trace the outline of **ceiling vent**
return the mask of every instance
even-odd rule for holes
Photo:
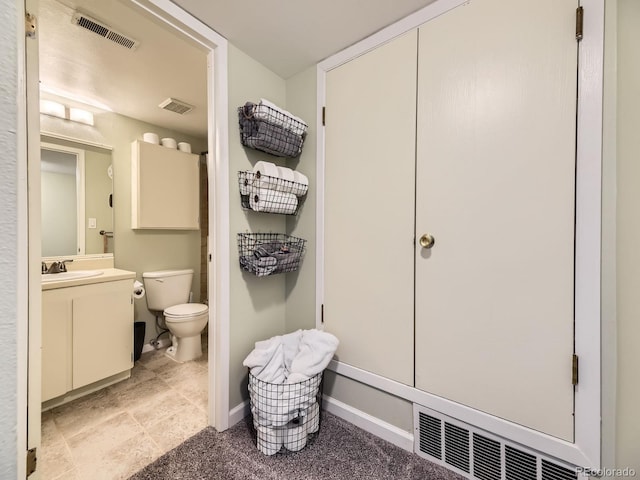
[[[179,100],[172,98],[167,98],[166,100],[159,104],[159,108],[183,115],[193,110],[193,106]]]
[[[76,12],[72,17],[72,23],[81,27],[113,42],[130,50],[135,50],[138,46],[140,42],[130,38],[112,29],[108,26],[80,12]]]
[[[414,450],[418,455],[458,473],[472,480],[582,480],[576,468],[561,461],[549,458],[520,445],[420,405],[414,404],[414,419],[416,430]]]

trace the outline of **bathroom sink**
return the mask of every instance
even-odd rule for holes
[[[98,276],[103,274],[103,270],[79,270],[77,271],[70,271],[57,273],[47,274],[42,274],[42,283],[46,283],[56,281],[68,280],[72,280],[84,278],[88,278]]]

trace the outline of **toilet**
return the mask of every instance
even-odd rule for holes
[[[201,334],[208,321],[208,305],[193,303],[188,303],[191,293],[191,288],[194,271],[193,269],[184,269],[182,270],[169,270],[146,272],[142,274],[146,292],[147,308],[152,311],[162,313],[167,329],[171,332],[172,345],[167,350],[166,355],[179,362],[184,362],[196,359],[202,355]]]

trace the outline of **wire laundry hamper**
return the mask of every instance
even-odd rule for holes
[[[262,381],[249,372],[248,390],[250,397],[250,404],[257,449],[266,455],[273,455],[279,453],[296,452],[312,444],[320,429],[322,384],[323,372],[299,383],[284,384],[275,384]]]

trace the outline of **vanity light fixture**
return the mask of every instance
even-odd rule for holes
[[[66,118],[66,108],[63,104],[49,100],[41,99],[40,102],[40,113],[61,118]]]
[[[86,124],[92,126],[94,125],[94,117],[92,113],[88,111],[82,109],[76,108],[69,108],[69,120],[75,121],[77,122]]]
[[[94,114],[86,110],[73,107],[68,107],[60,103],[49,100],[41,99],[40,102],[40,112],[44,114],[93,126],[94,124]]]

